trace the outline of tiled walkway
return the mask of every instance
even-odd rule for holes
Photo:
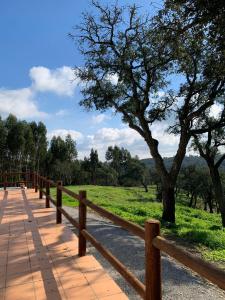
[[[44,200],[37,199],[37,194],[32,190],[9,190],[8,192],[0,191],[0,299],[9,300],[41,300],[48,299],[52,300],[65,299],[90,300],[88,299],[121,300],[129,299],[122,292],[118,286],[104,270],[95,258],[89,255],[80,258],[77,254],[77,249],[78,243],[77,238],[68,228],[61,224],[55,225],[55,211],[52,207],[48,209],[44,208]]]

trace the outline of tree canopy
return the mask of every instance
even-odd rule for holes
[[[123,8],[117,5],[105,6],[93,1],[97,14],[85,13],[83,17],[83,22],[77,27],[78,31],[72,36],[79,41],[79,46],[85,62],[83,67],[76,69],[76,74],[82,82],[82,89],[83,99],[80,103],[88,109],[94,108],[98,110],[114,109],[121,114],[122,120],[143,137],[155,162],[156,168],[162,183],[163,203],[164,207],[163,216],[164,221],[175,222],[175,205],[174,190],[182,162],[185,156],[187,146],[193,134],[208,132],[208,124],[203,123],[204,116],[209,115],[212,105],[220,103],[223,107],[221,113],[210,125],[210,129],[225,126],[224,112],[225,74],[224,70],[225,58],[224,43],[220,41],[220,37],[223,33],[207,9],[203,9],[199,1],[180,1],[171,1],[167,0],[163,9],[155,17],[141,16],[136,5]],[[152,124],[166,120],[168,124],[168,133],[179,135],[179,144],[171,168],[167,170],[158,148],[159,142],[152,132]],[[179,76],[178,85],[174,86],[171,81]],[[201,22],[197,16],[201,15]],[[218,10],[218,23],[220,15]],[[215,31],[217,36],[212,36]]]

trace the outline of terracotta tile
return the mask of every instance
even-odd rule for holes
[[[18,248],[20,251],[20,248],[22,252],[22,250],[27,251],[28,249],[28,247],[26,243],[22,243],[21,242],[17,243],[9,244],[8,248],[10,252],[11,251],[17,251]]]
[[[110,280],[111,278],[106,272],[104,269],[100,269],[96,270],[93,270],[89,272],[83,273],[85,277],[91,285],[93,283],[102,282],[106,280]]]
[[[7,265],[3,265],[2,267],[1,265],[0,272],[0,277],[1,277],[5,276],[7,267]]]
[[[89,285],[85,285],[83,286],[79,286],[77,287],[64,290],[65,294],[66,295],[68,299],[73,300],[83,299],[87,300],[91,300],[98,299]]]
[[[35,299],[36,294],[36,300],[79,299],[89,300],[92,299],[125,300],[127,298],[113,281],[94,257],[90,255],[80,258],[78,255],[78,238],[74,235],[70,229],[62,224],[55,225],[55,208],[47,209],[44,206],[44,201],[37,199],[37,194],[30,190],[26,190],[28,202],[24,202],[20,191],[9,193],[9,200],[6,208],[4,212],[3,224],[0,225],[0,266],[0,283],[0,288],[6,284],[6,300],[16,300],[21,298],[30,300]],[[25,206],[34,215],[28,217],[25,210]],[[3,287],[0,292],[4,293]],[[5,296],[0,296],[1,300]],[[6,274],[6,280],[3,278]]]
[[[18,255],[22,256],[27,255],[29,254],[28,249],[16,249],[12,250],[9,250],[8,253],[8,257],[18,256]]]
[[[28,272],[24,272],[26,273],[20,273],[7,276],[6,281],[6,287],[11,286],[23,284],[31,282],[33,282],[33,280],[32,273]]]
[[[67,276],[80,274],[80,271],[78,267],[77,268],[77,264],[73,263],[64,263],[66,262],[59,264],[54,265],[54,267],[59,277],[60,276]]]
[[[5,250],[0,251],[0,257],[7,257],[8,255],[8,250],[7,249]]]
[[[102,267],[98,261],[92,256],[85,256],[77,259],[76,261],[79,267],[82,272],[87,272],[93,270],[102,269]]]
[[[6,255],[2,257],[0,257],[0,266],[6,265],[7,261],[7,255]]]
[[[34,281],[44,280],[48,280],[53,279],[57,277],[57,272],[55,270],[51,269],[46,269],[42,270],[36,270],[32,272],[33,280]]]
[[[28,263],[24,263],[10,264],[7,266],[7,276],[9,276],[15,274],[29,272],[31,269],[29,261]]]
[[[6,277],[5,279],[5,274],[1,276],[0,277],[0,289],[1,289],[5,287]],[[1,298],[0,297],[0,299],[1,299]]]
[[[65,261],[65,262],[69,260],[70,260],[74,259],[72,258],[69,251],[64,251],[66,252],[62,252],[57,255],[51,254],[49,256],[50,261],[54,263],[54,262],[61,261]]]
[[[64,293],[63,289],[60,283],[61,282],[59,282],[55,280],[49,280],[45,281],[38,281],[34,282],[35,293],[36,295],[36,299],[41,300],[47,300],[45,299],[52,300],[59,300],[66,299]]]
[[[16,289],[14,286],[6,288],[5,293],[5,300],[21,300],[21,294],[23,300],[34,300],[36,299],[35,296],[33,283],[25,283],[27,284],[17,285]]]
[[[8,265],[21,263],[25,263],[25,264],[29,262],[29,256],[27,255],[16,255],[18,256],[14,256],[8,257]]]
[[[4,299],[5,295],[5,289],[0,289],[0,299]]]
[[[95,293],[98,297],[104,297],[113,295],[117,294],[122,293],[122,292],[118,285],[111,279],[110,280],[104,281],[104,285],[102,282],[94,283],[92,283],[91,286]]]
[[[88,282],[84,276],[83,276],[81,272],[80,274],[68,276],[63,276],[59,277],[59,279],[61,283],[64,290],[71,289],[69,288],[74,288],[80,286],[87,286],[88,284]]]
[[[97,298],[100,300],[129,300],[129,299],[125,294],[121,293],[119,294],[113,295],[111,296]]]

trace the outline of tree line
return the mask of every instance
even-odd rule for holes
[[[38,172],[55,180],[62,180],[64,185],[79,184],[107,185],[114,186],[143,186],[144,190],[148,193],[148,186],[153,184],[156,188],[156,201],[163,202],[163,187],[156,168],[145,160],[141,161],[137,156],[133,157],[129,151],[123,147],[113,146],[109,146],[105,154],[105,160],[103,163],[99,158],[97,150],[91,149],[90,154],[83,159],[78,159],[78,153],[75,141],[68,134],[64,140],[59,136],[53,136],[49,142],[47,139],[47,133],[46,126],[41,122],[29,122],[18,120],[14,115],[10,115],[4,120],[0,118],[0,172],[27,171],[33,171]],[[221,135],[211,136],[210,142],[193,140],[192,147],[206,160],[206,164],[196,165],[196,158],[189,157],[189,165],[181,167],[175,189],[175,197],[189,207],[205,209],[212,213],[214,212],[221,213],[217,192],[218,185],[223,192],[225,181],[225,171],[218,169],[224,159],[224,155],[220,155],[219,150],[223,143],[224,136],[220,130]],[[215,186],[214,174],[207,163],[208,155],[210,160],[209,165],[213,160],[216,171],[219,177],[216,182]],[[169,169],[171,162],[171,158],[167,167]],[[219,195],[224,198],[224,193]]]
[[[116,146],[109,146],[105,155],[105,162],[100,162],[97,150],[91,149],[89,156],[82,160],[78,158],[78,153],[75,141],[68,134],[64,140],[59,136],[54,136],[48,143],[46,126],[41,122],[29,122],[18,120],[14,115],[10,115],[4,120],[0,118],[0,172],[27,171],[35,171],[50,177],[55,180],[63,180],[64,185],[73,184],[88,184],[111,185],[134,186],[143,185],[146,191],[148,190],[149,178],[149,171],[145,164],[140,161],[138,157],[132,157],[129,151],[123,148]]]

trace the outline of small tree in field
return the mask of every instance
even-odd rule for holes
[[[98,11],[98,15],[84,14],[82,23],[79,27],[79,46],[85,62],[84,67],[76,69],[76,73],[82,81],[83,100],[81,102],[87,109],[94,108],[98,110],[114,109],[122,115],[122,120],[143,137],[155,162],[156,169],[159,175],[162,186],[163,210],[163,220],[175,223],[175,188],[177,179],[187,146],[193,133],[205,132],[208,128],[198,127],[198,120],[224,94],[225,81],[224,64],[224,51],[214,49],[214,41],[203,26],[193,24],[191,19],[169,7],[159,13],[157,17],[152,20],[147,17],[139,17],[137,7],[132,6],[125,10],[117,6],[103,7],[97,2],[93,2],[94,6]],[[152,132],[152,125],[168,119],[168,133],[175,134],[179,137],[178,147],[171,167],[168,171],[159,150],[159,142]],[[170,85],[170,79],[180,75],[180,84],[176,87]],[[224,115],[212,124],[214,128],[224,123]],[[181,9],[185,7],[185,1],[174,6]],[[215,68],[215,61],[221,64]]]

